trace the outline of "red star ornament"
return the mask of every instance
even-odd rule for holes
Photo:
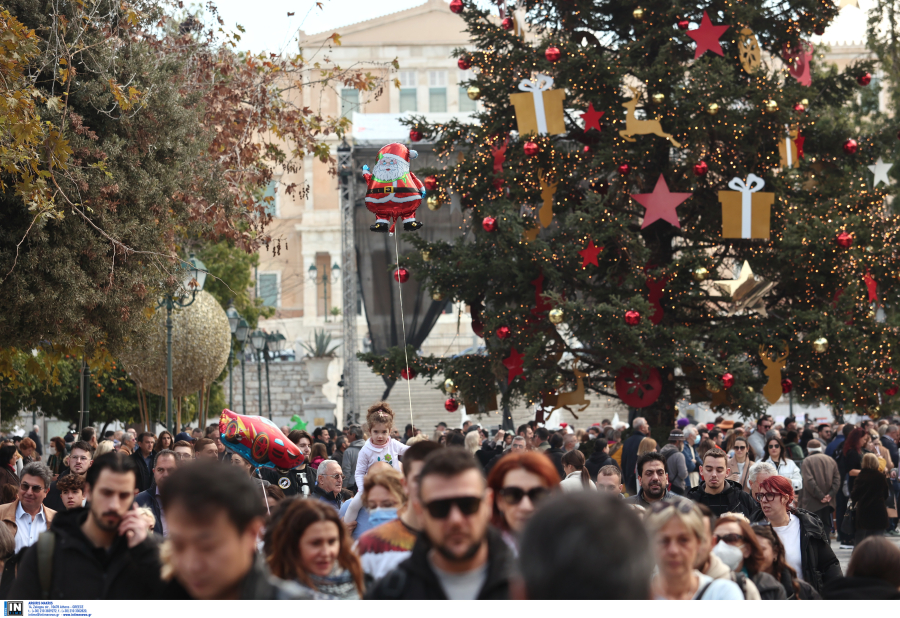
[[[877,284],[871,273],[867,270],[865,275],[863,279],[867,289],[868,295],[868,302],[875,302],[877,299]]]
[[[598,256],[604,247],[596,247],[591,239],[586,248],[578,252],[581,256],[583,260],[582,268],[586,268],[589,264],[593,264],[595,266],[599,266],[598,260]]]
[[[595,110],[592,103],[589,106],[588,110],[580,115],[584,122],[584,128],[585,132],[593,128],[599,132],[601,129],[599,122],[605,112]]]
[[[646,194],[635,194],[630,196],[647,209],[641,228],[645,228],[657,220],[663,220],[680,229],[680,224],[676,211],[676,207],[692,196],[692,193],[671,193],[662,174],[661,174],[652,193]]]
[[[524,355],[520,353],[514,348],[512,348],[509,357],[508,357],[502,361],[503,365],[508,369],[508,385],[519,375],[523,373],[523,361]]]
[[[711,22],[706,11],[704,11],[699,29],[690,30],[686,33],[697,43],[694,59],[698,58],[708,51],[724,56],[719,39],[729,27],[728,25],[720,26],[714,26]]]

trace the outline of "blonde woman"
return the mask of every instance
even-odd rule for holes
[[[94,455],[94,460],[100,456],[109,452],[113,452],[115,449],[114,443],[109,440],[102,440],[99,444]]]

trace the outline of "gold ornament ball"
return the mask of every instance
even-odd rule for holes
[[[820,372],[814,371],[810,373],[808,381],[810,385],[814,388],[820,388],[822,384],[823,376]]]
[[[640,22],[644,20],[644,15],[645,17],[644,10],[640,7],[633,9],[633,17],[635,20]]]
[[[755,392],[753,388],[748,386],[746,389],[748,393],[752,394]]]
[[[427,207],[432,211],[436,211],[440,209],[442,205],[437,195],[431,195],[427,197]]]
[[[469,99],[477,101],[481,98],[482,94],[481,87],[474,85],[468,87],[467,91],[467,95]]]
[[[458,389],[454,382],[451,378],[447,378],[444,382],[444,390],[448,393],[453,394],[451,393],[456,393]]]
[[[550,322],[555,325],[558,325],[562,323],[564,319],[564,313],[562,309],[557,308],[550,311],[548,317]]]
[[[708,380],[706,384],[707,390],[713,393],[717,393],[721,391],[722,385],[720,381],[712,380]]]
[[[654,104],[659,105],[663,103],[665,99],[665,95],[662,93],[654,93],[651,98]]]
[[[775,112],[779,109],[778,104],[775,100],[769,100],[765,102],[765,103],[767,111],[771,112]]]
[[[819,353],[825,352],[828,349],[829,343],[826,337],[821,337],[812,342],[814,352]]]
[[[801,100],[801,104],[805,107],[808,107],[809,103],[808,99],[805,98]]]
[[[709,272],[707,268],[701,266],[694,269],[692,275],[694,280],[698,282],[705,281],[709,276]]]
[[[221,373],[227,364],[231,339],[231,333],[225,311],[212,295],[201,290],[191,305],[172,310],[172,336],[173,394],[175,398],[197,393],[203,386],[208,387]],[[167,391],[166,375],[166,310],[157,310],[152,319],[154,323],[150,335],[143,346],[133,346],[119,356],[125,369],[142,389],[164,397]]]
[[[718,104],[714,103],[710,103],[707,107],[707,112],[709,115],[713,115],[713,116],[717,114],[719,110],[719,108]]]
[[[441,301],[445,300],[446,297],[444,293],[440,290],[436,289],[432,291],[432,299],[435,301]]]
[[[880,409],[878,405],[872,405],[867,408],[867,412],[870,417],[877,417],[880,411]]]
[[[428,250],[422,250],[421,255],[424,262],[430,262],[432,259],[431,252]]]

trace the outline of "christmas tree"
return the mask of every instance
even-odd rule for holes
[[[831,403],[837,412],[874,412],[893,393],[897,330],[878,308],[893,306],[898,296],[896,244],[900,221],[886,207],[895,136],[884,131],[865,133],[850,108],[869,81],[873,62],[857,62],[841,72],[822,62],[809,40],[835,18],[839,9],[828,0],[719,2],[576,0],[526,0],[491,14],[468,0],[454,0],[450,7],[462,15],[477,51],[455,50],[461,68],[475,71],[468,94],[484,103],[476,124],[411,122],[411,139],[431,139],[447,167],[420,171],[434,207],[459,199],[468,221],[455,243],[427,243],[410,233],[418,252],[403,257],[401,265],[439,297],[465,302],[472,310],[473,328],[482,330],[486,353],[453,358],[417,357],[413,350],[392,349],[386,357],[363,356],[376,371],[395,380],[407,366],[446,391],[450,410],[460,402],[488,407],[497,399],[578,409],[580,388],[618,398],[655,423],[671,424],[679,400],[706,401],[717,410],[756,415],[791,390],[798,401]]]

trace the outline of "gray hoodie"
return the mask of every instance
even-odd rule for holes
[[[365,440],[359,439],[351,443],[349,447],[344,452],[342,462],[342,471],[344,484],[343,487],[355,492],[362,488],[356,488],[355,477],[355,473],[358,457],[361,450],[365,444]]]
[[[685,490],[688,473],[684,456],[682,452],[675,445],[670,443],[665,446],[661,449],[660,453],[666,460],[667,471],[669,480],[673,487],[682,490]]]

